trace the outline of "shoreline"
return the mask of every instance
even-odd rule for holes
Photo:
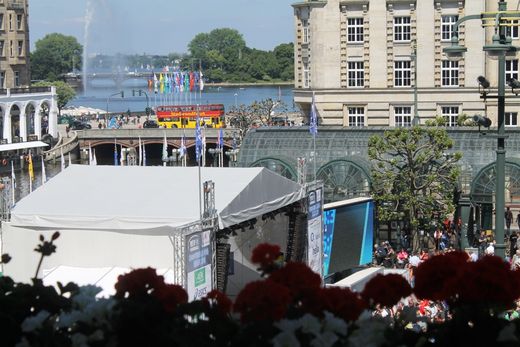
[[[220,83],[212,82],[204,83],[204,87],[223,87],[244,86],[249,86],[247,87],[256,86],[294,86],[294,81],[284,81],[282,82],[218,82]]]

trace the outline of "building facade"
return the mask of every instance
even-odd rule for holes
[[[29,54],[29,38],[28,15],[28,0],[0,0],[0,89],[26,87],[30,85]]]
[[[436,116],[444,116],[450,126],[460,125],[461,116],[486,115],[496,124],[496,99],[482,100],[477,77],[483,75],[491,82],[491,94],[497,85],[498,61],[490,60],[481,49],[492,40],[493,28],[483,28],[480,20],[466,21],[459,29],[459,42],[468,49],[463,60],[456,62],[448,60],[442,50],[451,44],[452,26],[459,18],[484,12],[497,10],[497,1],[490,0],[308,0],[293,4],[296,36],[295,45],[295,101],[308,115],[313,92],[318,111],[320,124],[349,127],[368,126],[410,126],[414,121],[421,123]],[[519,123],[520,100],[508,89],[506,108],[506,126],[516,127]],[[517,56],[506,58],[506,79],[518,78],[519,60]],[[512,21],[507,30],[515,45],[520,46],[518,22]],[[509,8],[516,10],[517,4],[510,1]]]

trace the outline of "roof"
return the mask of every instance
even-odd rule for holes
[[[36,148],[40,147],[44,147],[48,146],[48,144],[41,141],[32,141],[28,142],[24,142],[5,144],[1,144],[0,147],[0,152],[15,150],[22,149]]]
[[[11,213],[11,222],[13,226],[42,230],[54,229],[61,230],[100,230],[151,235],[168,235],[200,220],[198,177],[198,167],[160,167],[71,165],[39,188],[17,203]],[[215,184],[215,206],[217,210],[220,228],[231,226],[275,210],[299,200],[305,195],[301,185],[264,168],[200,168],[201,182],[212,180]]]

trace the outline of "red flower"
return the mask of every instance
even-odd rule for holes
[[[298,299],[310,292],[312,293],[321,287],[321,277],[310,269],[305,263],[289,262],[283,267],[276,270],[270,274],[269,279],[285,286],[288,288],[293,298]]]
[[[128,273],[118,277],[118,281],[115,285],[116,292],[115,296],[119,298],[132,297],[144,295],[151,293],[153,290],[165,285],[163,276],[158,276],[155,269],[148,267],[149,268],[136,269]]]
[[[415,272],[415,280],[414,293],[417,297],[434,300],[446,300],[455,296],[459,289],[456,284],[461,273],[463,273],[468,266],[468,255],[463,252],[450,252],[443,255],[434,256],[418,266]]]
[[[179,304],[183,304],[188,302],[188,295],[184,289],[184,288],[178,285],[170,284],[165,284],[158,287],[154,290],[153,295],[155,297],[162,303],[164,308],[166,312],[173,312]]]
[[[280,248],[278,245],[274,245],[266,243],[258,245],[253,249],[251,261],[256,264],[259,264],[261,269],[269,269],[280,256]]]
[[[217,290],[211,290],[203,300],[208,303],[209,306],[215,307],[223,314],[228,315],[231,311],[232,305],[232,301],[223,293]]]
[[[289,291],[286,287],[270,280],[250,282],[246,285],[238,295],[234,305],[234,311],[240,313],[242,322],[263,321],[270,321],[268,320],[278,321],[284,317],[291,299]]]
[[[401,275],[395,274],[390,274],[386,275],[378,274],[367,283],[362,293],[362,297],[370,303],[380,304],[385,307],[391,307],[399,302],[400,298],[408,297],[412,292],[410,285]]]
[[[511,270],[508,263],[504,262],[501,258],[493,256],[485,256],[476,262],[470,263],[466,270],[459,276],[457,286],[459,289],[459,302],[463,304],[486,304],[512,307],[516,299],[520,298],[520,272]]]
[[[347,288],[333,287],[326,288],[321,288],[318,292],[319,301],[321,301],[322,311],[327,311],[333,313],[334,315],[347,321],[355,321],[366,307],[364,302],[359,295]]]

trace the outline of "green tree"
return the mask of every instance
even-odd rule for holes
[[[76,96],[76,94],[74,90],[71,86],[66,83],[62,81],[52,81],[54,82],[46,81],[40,81],[33,84],[32,87],[42,87],[55,86],[58,99],[58,112],[60,116],[62,108],[66,106],[66,104]]]
[[[440,123],[425,127],[417,126],[409,128],[397,128],[386,131],[383,136],[375,135],[370,138],[368,151],[369,157],[373,162],[372,168],[373,196],[378,208],[378,216],[380,221],[385,222],[396,220],[408,221],[411,231],[413,250],[417,251],[419,247],[418,228],[420,224],[430,225],[436,215],[439,221],[454,210],[453,201],[453,193],[459,174],[459,170],[456,164],[462,157],[461,153],[452,153],[447,151],[453,147],[453,140],[449,137],[445,128]]]
[[[35,42],[35,50],[30,54],[31,64],[32,79],[53,81],[59,78],[60,76],[73,70],[73,63],[75,68],[80,67],[82,63],[81,59],[83,48],[77,41],[75,37],[56,33],[52,33]]]
[[[294,80],[294,43],[288,43],[286,44],[281,44],[275,47],[273,52],[278,64],[279,68],[279,76],[275,76],[285,81]]]

